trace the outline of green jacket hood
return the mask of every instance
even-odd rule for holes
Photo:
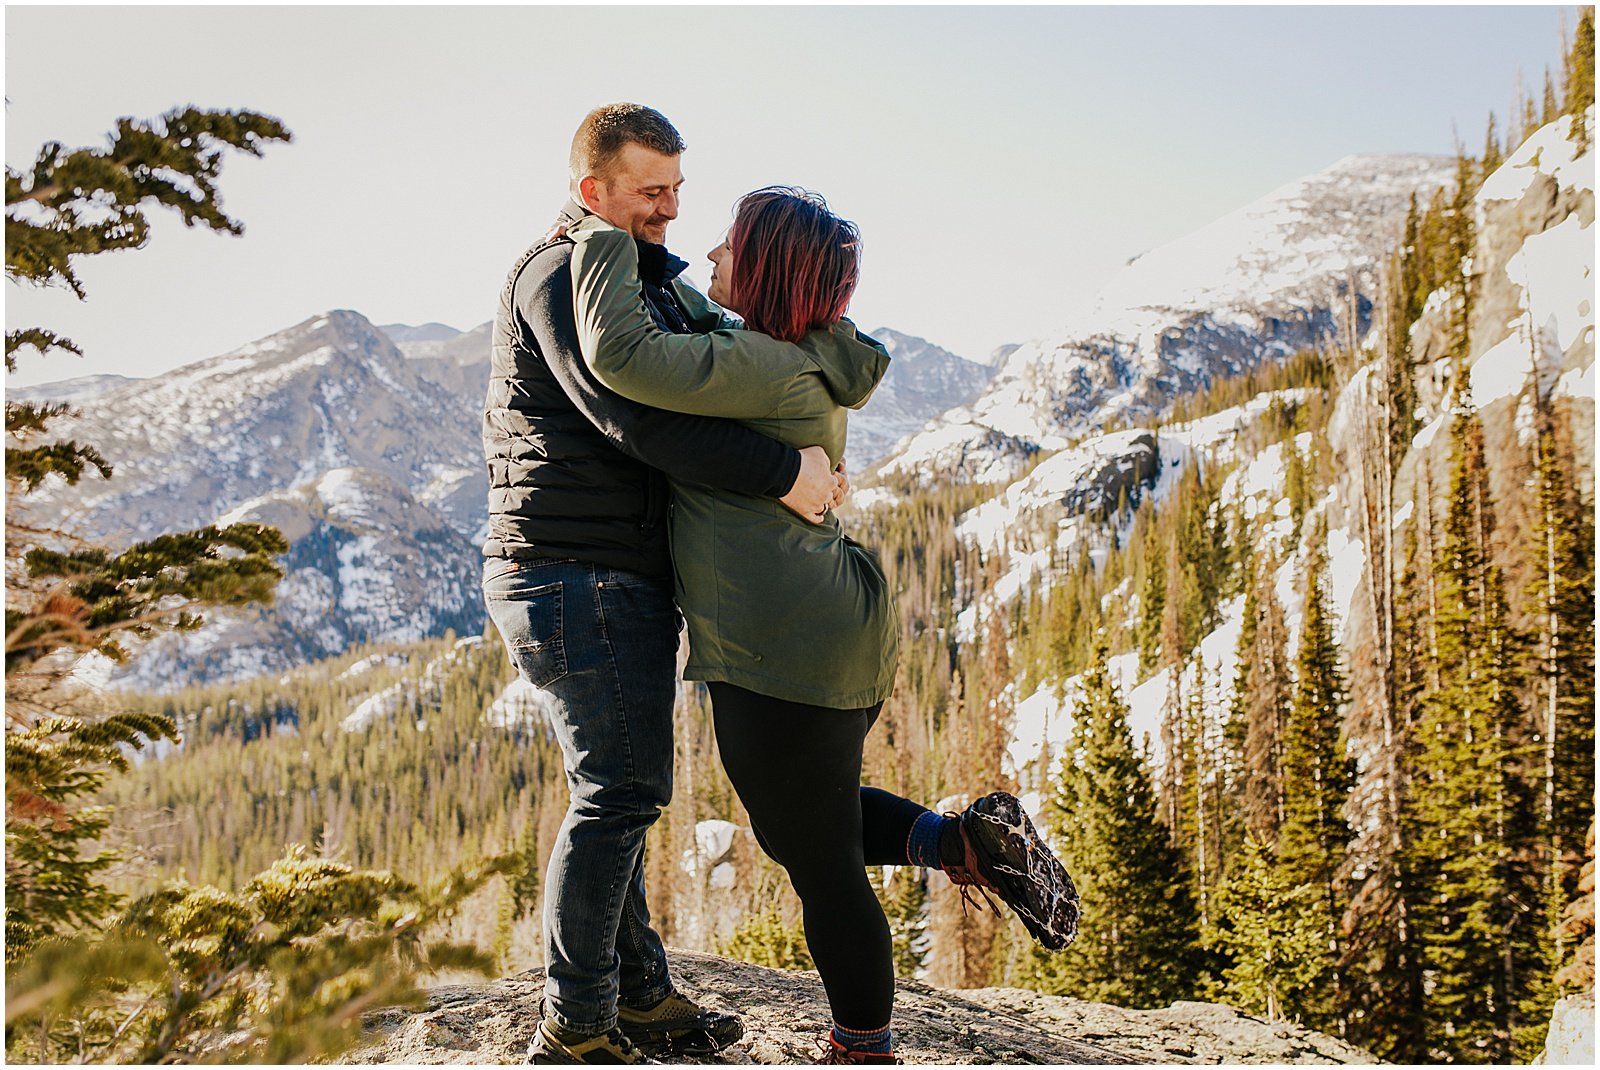
[[[876,340],[858,330],[851,320],[844,318],[831,327],[817,329],[806,336],[799,344],[815,363],[832,399],[843,407],[858,409],[866,403],[887,372],[891,358],[885,348]]]

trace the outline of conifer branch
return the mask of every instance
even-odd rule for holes
[[[16,370],[16,354],[24,348],[32,348],[42,356],[47,354],[51,349],[59,349],[82,357],[82,350],[72,340],[41,328],[30,328],[6,333],[5,367],[8,372]],[[8,419],[7,431],[11,430]]]
[[[149,236],[148,208],[161,205],[176,211],[186,226],[200,226],[237,236],[244,227],[224,212],[216,185],[226,149],[260,157],[266,144],[293,139],[280,121],[253,111],[206,111],[191,106],[170,111],[154,122],[120,118],[106,148],[69,150],[57,141],[44,144],[28,172],[6,169],[6,207],[7,277],[13,281],[69,288],[80,300],[87,295],[73,267],[76,257],[144,246]]]

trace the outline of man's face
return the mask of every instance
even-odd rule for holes
[[[587,207],[613,226],[626,231],[634,238],[665,245],[666,227],[678,215],[678,191],[684,180],[677,156],[665,155],[635,143],[624,145],[615,162],[613,174],[608,182],[591,176],[583,179],[579,187]]]

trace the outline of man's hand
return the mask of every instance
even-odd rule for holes
[[[848,481],[831,470],[826,452],[819,446],[810,446],[799,451],[801,462],[800,470],[790,491],[780,500],[782,504],[810,523],[821,523],[828,509],[843,498],[844,489],[848,489]]]

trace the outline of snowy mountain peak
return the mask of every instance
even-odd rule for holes
[[[273,609],[219,625],[200,639],[170,642],[138,661],[146,684],[178,670],[199,675],[244,675],[342,651],[350,642],[408,638],[481,626],[481,602],[475,591],[476,546],[487,496],[479,443],[480,402],[460,399],[430,379],[362,314],[334,309],[224,354],[146,380],[131,380],[78,402],[81,416],[56,423],[59,432],[96,445],[116,469],[112,479],[42,487],[37,500],[71,512],[81,533],[119,545],[166,531],[242,519],[279,525],[291,542],[287,577]]]
[[[439,342],[448,341],[463,333],[455,328],[436,322],[430,322],[420,325],[388,324],[378,327],[383,333],[398,344],[408,342]]]
[[[887,470],[919,470],[967,480],[1007,481],[1037,449],[1060,450],[1081,435],[1118,423],[1142,422],[1161,415],[1175,398],[1223,377],[1367,330],[1380,262],[1399,231],[1413,193],[1422,201],[1453,176],[1453,160],[1429,156],[1356,155],[1343,158],[1320,172],[1295,180],[1184,237],[1137,257],[1108,282],[1088,312],[1050,338],[1037,339],[1004,353],[998,374],[971,407],[947,415],[901,445]]]
[[[273,371],[292,373],[303,368],[341,359],[388,364],[395,367],[404,367],[402,354],[391,340],[360,313],[349,310],[331,310],[214,358],[180,368],[161,378],[192,382],[241,374],[254,375]]]
[[[1161,315],[1138,314],[1164,310],[1202,311],[1273,306],[1304,308],[1310,300],[1332,301],[1353,274],[1360,290],[1387,246],[1394,239],[1413,192],[1423,199],[1452,178],[1454,162],[1444,157],[1408,155],[1352,155],[1321,171],[1291,182],[1192,233],[1142,255],[1115,276],[1101,292],[1086,319],[1068,330],[1075,334],[1109,330],[1135,337],[1161,325]]]
[[[942,363],[949,360],[967,360],[920,337],[903,333],[888,327],[881,327],[869,333],[882,343],[893,359],[908,364],[931,363]]]
[[[850,464],[862,470],[883,458],[900,438],[919,429],[930,419],[977,398],[991,378],[994,369],[952,353],[920,337],[883,327],[872,332],[893,358],[885,378],[859,416],[851,419],[849,452]]]

